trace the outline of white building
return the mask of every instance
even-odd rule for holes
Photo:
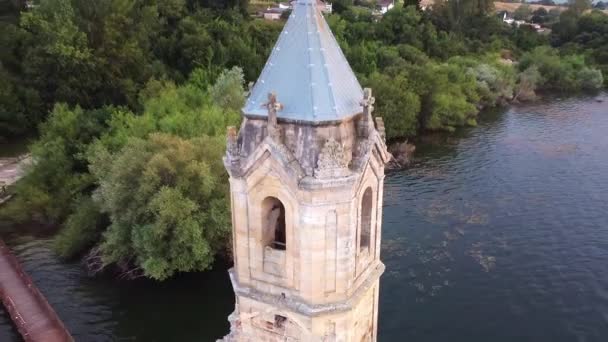
[[[285,10],[280,8],[269,8],[263,11],[263,18],[266,20],[280,20],[282,15]]]
[[[379,10],[381,14],[384,14],[390,10],[394,8],[394,0],[378,0],[377,5]]]
[[[290,9],[292,9],[292,5],[288,2],[283,2],[278,4],[278,8],[285,10]]]

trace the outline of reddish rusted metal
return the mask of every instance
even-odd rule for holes
[[[32,279],[24,272],[19,262],[0,238],[0,299],[4,305],[18,330],[26,342],[70,342],[74,341],[71,335],[43,295],[33,283]]]

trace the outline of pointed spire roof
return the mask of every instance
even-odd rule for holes
[[[297,121],[318,122],[337,121],[363,112],[360,102],[363,98],[363,91],[330,29],[317,5],[317,0],[298,0],[293,3],[293,10],[272,52],[243,109],[244,115],[267,116],[267,108],[263,105],[268,102],[268,94],[274,92],[282,107],[277,113],[277,117]]]

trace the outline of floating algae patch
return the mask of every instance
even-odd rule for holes
[[[466,221],[467,224],[469,224],[484,225],[488,223],[488,218],[487,214],[485,214],[477,212],[472,212],[471,214]]]
[[[439,180],[447,179],[447,175],[446,171],[440,168],[429,168],[425,169],[420,169],[421,172],[418,172],[417,175],[426,178],[434,179]]]
[[[414,279],[416,278],[416,274],[414,270],[410,268],[408,271],[408,276],[411,278],[409,279]]]
[[[496,239],[497,243],[497,247],[503,250],[507,250],[511,248],[510,247],[507,242],[506,238],[502,237],[499,237]]]
[[[414,244],[411,249],[412,255],[415,259],[418,265],[408,269],[405,278],[408,281],[408,285],[415,289],[419,293],[431,297],[438,295],[443,289],[449,285],[449,280],[445,278],[451,270],[450,266],[454,259],[450,250],[448,241],[446,240],[432,246],[424,246],[419,243]],[[452,234],[456,237],[458,235]]]
[[[411,253],[411,247],[406,243],[407,239],[404,237],[397,237],[392,239],[384,239],[382,242],[382,252],[394,256],[404,257]]]
[[[432,297],[438,294],[442,288],[444,286],[440,285],[433,285],[432,287],[431,285],[431,290],[429,291],[429,295]]]
[[[497,206],[503,208],[511,204],[517,200],[514,195],[510,195],[500,194],[494,198],[494,201]]]
[[[428,206],[420,208],[418,211],[424,216],[432,223],[439,223],[445,221],[446,218],[455,215],[456,209],[450,204],[449,199],[436,199],[431,202]]]
[[[539,144],[538,148],[541,153],[544,157],[551,158],[558,157],[562,156],[576,153],[578,150],[578,144],[562,144],[556,146],[552,144]]]
[[[459,236],[453,232],[449,231],[444,231],[444,235],[447,240],[450,241],[458,240]],[[447,246],[447,242],[445,245]]]
[[[456,202],[449,198],[443,197],[431,201],[429,205],[418,209],[419,213],[432,223],[446,223],[448,222],[472,225],[484,225],[489,222],[488,215],[485,211],[480,203],[469,201],[462,199]]]
[[[467,224],[484,225],[488,223],[488,215],[484,211],[481,204],[477,202],[465,201],[463,206],[463,210],[461,212],[462,222]]]
[[[479,264],[480,264],[482,268],[485,272],[489,272],[495,268],[496,264],[496,258],[493,256],[485,255],[482,250],[483,245],[480,241],[472,245],[472,248],[466,253],[469,255]]]

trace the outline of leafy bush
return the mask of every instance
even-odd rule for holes
[[[538,85],[540,89],[559,91],[563,92],[576,91],[583,89],[598,89],[598,82],[601,87],[603,80],[601,71],[587,67],[583,56],[579,55],[568,55],[563,57],[559,55],[557,50],[547,47],[539,47],[523,55],[520,62],[520,70],[525,70],[532,66],[537,67],[541,75],[541,79]]]
[[[455,63],[444,63],[438,64],[430,63],[423,66],[416,66],[412,68],[412,79],[417,86],[416,92],[422,97],[421,123],[423,128],[431,130],[444,130],[453,131],[456,126],[475,124],[475,118],[478,111],[475,105],[480,99],[477,90],[477,81],[464,67]]]
[[[236,67],[231,70],[222,72],[216,82],[209,87],[216,95],[211,98],[206,88],[199,88],[206,85],[207,81],[200,79],[205,77],[202,73],[195,71],[188,82],[181,86],[176,86],[171,82],[151,81],[145,89],[145,95],[140,96],[143,103],[143,114],[139,115],[125,109],[116,110],[108,122],[109,128],[105,134],[101,137],[100,142],[111,151],[116,151],[126,144],[129,137],[146,138],[150,133],[157,132],[168,133],[186,138],[196,137],[202,135],[224,135],[227,126],[238,126],[240,119],[239,110],[244,104],[243,78],[241,70]],[[216,104],[221,102],[225,107],[221,107]]]
[[[100,211],[96,203],[89,196],[84,196],[75,201],[75,208],[73,212],[67,219],[59,233],[54,237],[54,250],[62,257],[67,258],[71,258],[76,256],[95,244],[99,239],[102,231],[108,226],[107,218]]]
[[[604,80],[602,73],[600,70],[585,67],[578,71],[577,75],[577,79],[579,80],[581,88],[585,90],[597,90],[602,88]]]
[[[414,136],[418,129],[418,114],[420,111],[420,100],[418,95],[412,92],[404,74],[399,74],[393,77],[376,73],[371,75],[367,83],[372,87],[377,97],[375,114],[383,117],[385,123],[387,138],[392,138],[408,136]]]
[[[481,98],[481,104],[485,106],[494,106],[502,103],[506,100],[512,99],[514,90],[515,78],[511,68],[497,65],[493,65],[485,63],[481,63],[473,67],[469,70],[474,76],[477,81],[478,87],[478,92]]]
[[[18,195],[3,208],[5,215],[18,222],[33,220],[49,224],[60,224],[71,212],[71,204],[74,198],[91,190],[93,185],[93,181],[88,172],[85,154],[88,144],[101,135],[106,128],[106,122],[114,108],[108,107],[103,109],[86,111],[77,106],[72,108],[64,104],[57,104],[46,122],[40,126],[41,136],[31,147],[33,163],[22,180],[16,186],[16,191]]]
[[[116,154],[99,148],[90,156],[91,170],[99,184],[95,198],[102,211],[110,217],[111,223],[104,235],[101,250],[104,263],[129,262],[142,269],[145,275],[160,280],[167,278],[177,272],[205,270],[211,266],[215,254],[225,248],[230,225],[227,175],[222,162],[224,139],[220,137],[206,137],[185,139],[165,134],[155,133],[145,139],[132,139]]]
[[[525,100],[531,100],[536,98],[536,90],[541,78],[540,72],[539,72],[537,67],[533,65],[521,72],[518,76],[519,79],[517,92],[514,99]]]

